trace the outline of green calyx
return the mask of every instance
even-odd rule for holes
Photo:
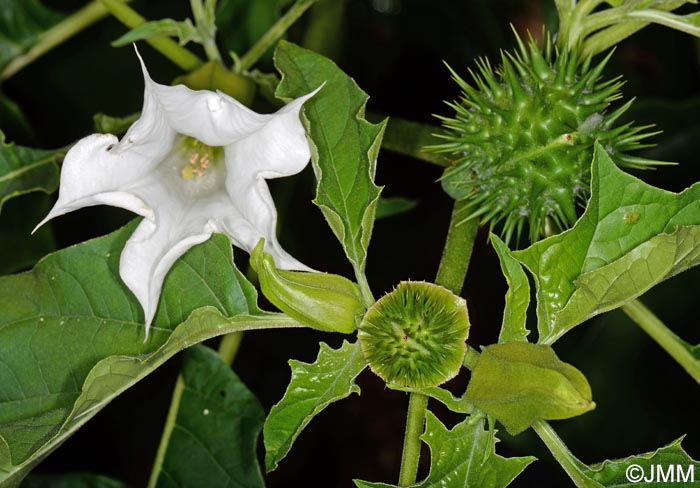
[[[401,282],[395,289],[376,302],[365,314],[358,332],[358,340],[372,371],[388,383],[406,387],[420,388],[440,385],[459,373],[466,350],[466,341],[470,325],[465,300],[440,286],[424,282]]]
[[[219,61],[211,61],[206,63],[190,73],[178,77],[173,81],[173,85],[182,84],[194,90],[203,90],[220,91],[229,95],[247,106],[251,105],[255,94],[256,86],[250,79],[241,75],[235,73],[225,68]]]
[[[440,117],[445,131],[440,136],[445,142],[430,149],[451,155],[454,164],[445,171],[442,181],[444,190],[455,199],[467,199],[463,220],[477,218],[492,228],[502,221],[502,235],[506,242],[521,235],[525,225],[529,222],[529,238],[532,243],[544,236],[570,227],[577,218],[577,205],[584,205],[590,193],[590,167],[595,142],[601,143],[619,166],[643,168],[662,163],[628,155],[629,151],[649,146],[639,142],[655,133],[645,131],[651,126],[633,127],[631,123],[616,126],[617,119],[631,106],[632,100],[608,113],[609,104],[621,97],[621,79],[601,80],[601,75],[610,55],[597,64],[581,59],[576,52],[557,52],[547,36],[541,49],[531,37],[527,45],[516,35],[518,47],[514,53],[502,53],[501,65],[495,70],[486,59],[478,63],[478,73],[470,72],[474,85],[468,83],[453,71],[452,75],[462,90],[461,99],[447,104],[455,110],[455,117]]]
[[[486,413],[493,416],[504,425],[510,434],[515,435],[525,430],[539,420],[565,419],[580,415],[595,408],[589,383],[583,374],[573,366],[560,360],[550,346],[519,342],[502,343],[484,347],[472,371],[472,375],[464,398]]]
[[[362,304],[358,285],[341,276],[325,273],[316,273],[280,270],[276,268],[273,257],[264,251],[264,242],[262,238],[251,254],[250,263],[253,269],[257,272],[262,292],[267,299],[282,311],[302,324],[315,329],[330,332],[350,333],[355,330],[365,310]]]

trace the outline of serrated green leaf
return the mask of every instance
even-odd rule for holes
[[[535,458],[531,456],[523,457],[505,458],[495,453],[495,446],[498,441],[495,430],[485,428],[485,418],[472,415],[449,431],[432,412],[427,412],[425,432],[422,438],[430,448],[431,456],[431,467],[429,475],[423,482],[416,485],[417,488],[435,488],[445,486],[464,486],[486,488],[500,488],[508,486]]]
[[[22,482],[22,488],[128,488],[128,486],[120,481],[109,478],[101,475],[90,473],[68,473],[66,474],[45,474],[31,475]]]
[[[357,84],[330,60],[320,55],[284,41],[280,41],[274,55],[275,66],[284,75],[277,89],[277,96],[288,101],[323,86],[319,92],[306,102],[303,111],[304,124],[311,141],[313,166],[318,181],[317,194],[314,203],[318,205],[356,270],[363,270],[381,188],[374,184],[376,161],[386,123],[372,124],[364,119],[365,107],[368,97]]]
[[[499,259],[502,271],[506,279],[508,286],[505,298],[505,306],[502,324],[498,342],[501,343],[519,341],[526,342],[530,331],[526,328],[527,312],[530,300],[530,288],[527,276],[520,263],[511,255],[510,251],[503,241],[496,234],[491,234],[490,239]]]
[[[639,296],[658,283],[700,263],[700,184],[696,184],[679,194],[672,193],[650,186],[617,168],[602,147],[597,145],[592,168],[592,195],[585,213],[572,229],[539,242],[524,250],[513,253],[533,274],[537,289],[538,343],[551,344],[573,327],[598,314],[615,308]]]
[[[157,487],[205,486],[211,487],[237,486],[251,488],[264,486],[256,452],[257,441],[265,417],[263,408],[259,401],[231,369],[214,351],[207,347],[199,345],[186,350],[181,370],[184,386],[175,423],[156,484]]]
[[[5,201],[16,196],[34,191],[42,191],[49,194],[56,190],[59,180],[59,171],[56,163],[62,160],[66,153],[65,149],[51,150],[34,149],[5,142],[4,134],[0,130],[0,212]]]
[[[283,398],[271,410],[264,424],[265,463],[267,472],[274,470],[291,448],[293,443],[301,432],[312,419],[330,404],[346,397],[353,393],[360,393],[360,389],[355,383],[355,379],[365,368],[367,364],[358,343],[351,343],[344,341],[342,346],[336,350],[321,342],[317,360],[310,364],[293,360],[289,361],[292,371],[291,380]]]
[[[111,43],[113,47],[120,47],[131,44],[140,40],[161,36],[177,37],[181,46],[191,41],[201,43],[202,39],[197,29],[192,23],[190,19],[182,21],[176,21],[172,19],[161,19],[161,20],[146,22],[132,29]]]
[[[399,197],[380,197],[377,205],[375,218],[378,220],[407,212],[414,208],[418,204],[418,200]]]
[[[431,466],[429,476],[423,481],[410,486],[414,488],[467,487],[492,488],[502,488],[507,486],[531,463],[536,460],[533,456],[505,458],[495,453],[495,446],[498,441],[495,430],[485,428],[485,419],[483,415],[472,415],[449,431],[432,412],[427,411],[425,431],[421,438],[430,447],[431,457]],[[354,480],[357,488],[396,488],[395,485]]]
[[[155,369],[178,351],[203,340],[232,331],[295,325],[285,315],[259,313],[254,289],[234,266],[230,242],[225,236],[216,235],[206,243],[192,248],[173,267],[166,278],[158,309],[148,341],[144,342],[145,334],[141,307],[119,278],[119,256],[125,242],[136,226],[134,222],[111,234],[59,251],[41,260],[31,272],[0,278],[0,436],[0,485],[12,487],[19,484],[28,471],[114,398]]]
[[[37,43],[42,33],[62,19],[62,15],[46,7],[38,0],[24,0],[20,1],[4,1],[0,10],[0,72],[16,57],[24,53]]]
[[[495,418],[504,425],[511,435],[516,435],[534,424],[537,420],[565,419],[580,415],[595,408],[590,387],[586,378],[578,369],[560,360],[551,347],[523,342],[502,343],[483,347],[472,373],[464,398],[476,407]]]
[[[682,437],[655,451],[616,460],[607,460],[584,469],[584,473],[589,477],[607,488],[631,488],[639,486],[692,486],[684,483],[700,481],[700,463],[689,456],[681,446]]]

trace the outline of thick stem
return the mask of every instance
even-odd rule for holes
[[[175,426],[180,404],[184,390],[185,385],[182,375],[178,374],[165,424],[147,487],[150,488],[155,488],[159,477],[168,447],[171,436]],[[244,331],[230,333],[223,337],[218,349],[218,354],[225,363],[231,365],[238,351],[244,333]]]
[[[622,310],[671,356],[675,361],[683,367],[686,371],[696,382],[700,383],[700,361],[693,355],[689,349],[689,345],[675,334],[644,305],[638,300],[634,300],[622,306]]]
[[[146,40],[151,46],[179,67],[185,71],[190,72],[202,65],[203,61],[198,57],[171,39],[166,37],[153,37]],[[139,14],[121,0],[100,0],[101,2],[112,15],[129,28],[134,28],[146,22],[146,19]]]
[[[475,218],[462,222],[460,218],[461,211],[467,203],[463,201],[456,201],[454,205],[449,228],[442,256],[436,278],[436,283],[447,288],[457,295],[461,293],[469,264],[478,228],[478,219]]]
[[[398,486],[405,487],[414,484],[416,480],[421,448],[421,441],[420,437],[423,432],[428,401],[428,396],[417,393],[411,393],[409,403],[403,449],[403,453]]]
[[[304,1],[297,1],[250,49],[242,56],[237,64],[237,69],[241,71],[249,70],[264,54],[288,29],[316,0],[306,0]]]
[[[86,28],[108,15],[108,11],[99,0],[90,3],[76,12],[52,27],[39,36],[38,42],[30,49],[25,53],[13,59],[5,68],[0,75],[0,80],[6,80],[40,57],[76,34]]]
[[[363,304],[366,308],[368,308],[373,305],[375,301],[365,274],[363,270],[353,265],[355,275],[358,285],[360,289],[361,297]]]
[[[558,462],[563,468],[578,488],[603,488],[600,484],[585,475],[583,471],[584,465],[572,454],[566,445],[549,424],[545,421],[539,419],[532,427]]]

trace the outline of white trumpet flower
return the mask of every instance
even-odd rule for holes
[[[144,103],[141,116],[129,129],[121,141],[111,134],[93,134],[77,142],[66,155],[61,172],[59,196],[55,205],[38,227],[53,218],[83,207],[104,204],[123,208],[145,217],[124,246],[120,260],[120,276],[142,305],[145,315],[146,335],[155,314],[164,278],[175,261],[194,245],[204,242],[215,232],[226,233],[236,246],[250,252],[261,238],[265,238],[265,251],[272,255],[279,269],[311,270],[283,250],[276,237],[276,209],[265,180],[299,173],[309,162],[310,149],[299,115],[302,104],[316,92],[294,100],[274,114],[257,114],[222,92],[195,91],[181,85],[171,86],[160,85],[151,79],[139,55],[145,83]]]

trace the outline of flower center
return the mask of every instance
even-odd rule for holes
[[[223,149],[220,147],[214,147],[206,145],[197,139],[184,135],[180,143],[181,149],[187,156],[186,161],[181,170],[181,175],[183,179],[188,180],[204,177],[211,166],[218,165],[223,158]]]

